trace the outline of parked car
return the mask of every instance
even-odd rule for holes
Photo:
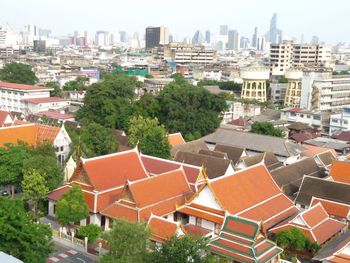
[[[8,191],[4,190],[1,192],[1,196],[9,196],[9,195]]]

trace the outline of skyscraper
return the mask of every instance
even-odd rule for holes
[[[211,32],[208,30],[206,30],[205,35],[205,42],[209,44],[211,43]]]
[[[229,30],[228,33],[228,38],[227,47],[228,49],[237,51],[239,46],[237,45],[239,45],[239,41],[238,32],[237,30]]]
[[[219,31],[220,35],[227,35],[228,33],[228,25],[220,25],[220,33]]]
[[[253,47],[257,47],[257,27],[254,28],[254,33],[252,37],[252,45]]]
[[[269,38],[269,42],[274,43],[276,43],[277,39],[277,13],[274,13],[271,19],[270,24]]]
[[[147,27],[146,30],[145,39],[146,45],[146,49],[151,49],[154,47],[161,45],[165,45],[169,43],[169,39],[168,28],[162,26],[160,27]]]
[[[314,35],[313,37],[312,35],[311,44],[314,45],[318,45],[319,44],[319,40],[318,36]]]
[[[199,44],[203,43],[204,39],[204,38],[202,34],[199,30],[197,30],[194,35],[192,39],[192,44]]]

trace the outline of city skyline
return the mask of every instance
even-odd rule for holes
[[[196,0],[190,2],[182,0],[177,1],[174,5],[164,6],[164,1],[152,0],[146,5],[142,2],[134,0],[116,3],[109,0],[101,0],[98,5],[87,6],[86,2],[65,0],[55,3],[39,0],[29,1],[16,0],[5,2],[2,6],[6,12],[2,15],[0,23],[8,23],[16,31],[22,31],[25,24],[35,24],[39,28],[51,29],[54,36],[61,36],[71,34],[76,30],[87,30],[91,37],[97,30],[106,30],[112,32],[123,30],[129,33],[138,32],[142,39],[146,26],[165,26],[169,28],[169,32],[175,38],[192,37],[195,31],[200,30],[203,34],[208,28],[211,32],[218,33],[220,25],[228,25],[229,29],[238,30],[239,34],[250,38],[254,32],[254,28],[258,26],[258,36],[264,35],[269,30],[271,17],[274,13],[278,13],[277,27],[282,30],[285,39],[293,37],[299,38],[303,35],[306,42],[310,41],[313,35],[317,35],[320,40],[332,44],[340,42],[350,42],[350,30],[340,19],[345,16],[346,9],[350,7],[350,2],[343,0],[338,0],[327,6],[320,6],[318,2],[311,0],[306,2],[300,0],[283,2],[275,0],[260,1],[256,0],[248,1],[235,1],[235,2],[220,0],[209,7]]]

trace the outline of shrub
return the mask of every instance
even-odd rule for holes
[[[78,236],[81,237],[87,237],[89,243],[93,243],[101,234],[102,232],[101,228],[97,225],[93,224],[89,224],[89,225],[79,227],[78,232]]]

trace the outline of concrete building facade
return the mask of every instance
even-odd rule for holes
[[[250,68],[245,68],[241,69],[240,75],[243,80],[242,92],[241,93],[241,98],[255,100],[259,100],[257,101],[263,102],[267,100],[267,89],[266,82],[269,78],[269,70],[268,68],[258,67],[248,67]]]
[[[301,69],[290,69],[286,71],[285,76],[288,80],[288,84],[285,97],[284,100],[284,105],[290,107],[300,107],[301,86],[302,78],[303,74]]]

